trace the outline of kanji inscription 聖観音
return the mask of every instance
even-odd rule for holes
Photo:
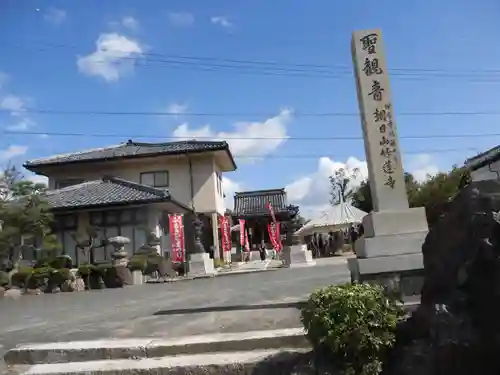
[[[404,176],[402,167],[389,83],[382,38],[379,29],[353,32],[352,47],[358,93],[358,98],[362,120],[367,158],[369,170],[370,187],[377,198],[374,202],[374,209],[379,210],[381,204],[385,209],[398,208],[408,208],[408,203],[404,183]]]

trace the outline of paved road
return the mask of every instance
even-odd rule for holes
[[[165,337],[218,332],[235,332],[251,330],[299,327],[299,314],[297,308],[289,302],[305,297],[316,288],[337,283],[349,282],[350,276],[346,266],[334,261],[312,267],[271,271],[257,273],[187,281],[169,284],[155,284],[129,287],[122,289],[23,297],[17,300],[0,300],[0,354],[20,343],[25,343],[153,336]]]

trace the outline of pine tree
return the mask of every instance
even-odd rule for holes
[[[42,193],[46,190],[45,184],[35,183],[25,179],[15,166],[7,166],[0,176],[0,220],[1,224],[0,237],[0,265],[10,268],[15,267],[20,258],[21,250],[21,237],[34,238],[34,246],[35,250],[53,251],[61,247],[51,229],[53,217],[49,210],[49,206]]]

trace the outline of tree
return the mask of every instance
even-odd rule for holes
[[[445,210],[447,205],[459,191],[463,184],[467,182],[470,178],[469,172],[464,168],[453,166],[451,171],[438,173],[436,176],[430,176],[425,182],[419,182],[415,180],[414,176],[409,173],[405,173],[405,183],[410,207],[426,207],[427,217],[430,226],[437,221]],[[364,181],[353,193],[351,199],[354,206],[368,213],[373,210],[369,181]]]
[[[361,182],[359,187],[353,191],[351,198],[351,204],[361,210],[368,213],[373,210],[373,204],[371,194],[370,185],[368,179]]]
[[[470,172],[465,168],[460,168],[454,165],[450,172],[442,172],[429,178],[424,182],[420,184],[418,191],[411,198],[410,203],[411,207],[425,207],[427,215],[428,222],[430,226],[436,222],[443,213],[447,210],[447,206],[458,193],[465,183],[470,182]]]
[[[309,221],[300,215],[300,211],[299,206],[291,204],[287,206],[287,210],[289,213],[291,218],[291,222],[296,225],[296,226],[301,227],[307,223]]]
[[[42,184],[35,183],[24,179],[21,173],[13,166],[8,166],[0,176],[0,220],[2,223],[2,228],[0,232],[0,264],[5,264],[6,261],[10,261],[11,265],[15,265],[19,259],[22,238],[33,238],[38,247],[44,250],[51,251],[59,247],[57,240],[51,229],[53,218],[49,211],[49,207],[42,193],[47,188]]]
[[[335,171],[334,175],[329,176],[330,186],[331,184],[330,197],[331,195],[330,204],[333,205],[338,205],[341,201],[346,201],[350,200],[354,192],[351,186],[351,181],[357,178],[359,174],[359,168],[356,168],[350,171],[349,171],[344,168],[340,168],[339,170]]]

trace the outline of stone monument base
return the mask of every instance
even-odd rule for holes
[[[223,251],[223,261],[226,263],[231,263],[232,259],[231,258],[231,252],[229,251]]]
[[[189,270],[189,276],[208,275],[215,275],[214,261],[210,257],[209,253],[196,253],[190,255]]]
[[[313,259],[312,252],[304,245],[293,245],[289,247],[289,250],[283,249],[283,261],[284,267],[290,268],[294,268],[312,266],[316,265],[316,261]]]
[[[348,259],[348,264],[351,275],[351,282],[371,282],[386,285],[391,282],[397,281],[400,289],[405,296],[417,295],[420,294],[423,283],[423,277],[424,273],[423,264],[423,257],[421,253],[408,254],[362,259],[364,258],[352,258]]]
[[[423,277],[423,258],[421,249],[427,235],[428,231],[425,209],[420,207],[399,211],[389,211],[373,212],[363,218],[364,236],[355,243],[356,258],[349,259],[349,265],[352,280],[362,282],[379,282],[385,284],[390,281],[397,280],[400,288],[404,295],[412,295],[420,293]]]

